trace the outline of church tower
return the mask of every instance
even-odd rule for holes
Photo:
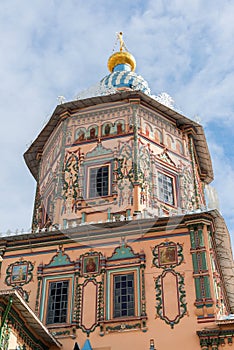
[[[6,276],[0,283],[0,290],[11,289],[22,296],[42,324],[54,338],[37,349],[58,349],[61,343],[64,350],[76,349],[115,350],[119,349],[154,350],[190,348],[207,350],[234,347],[234,320],[230,315],[234,313],[234,267],[229,234],[224,221],[218,210],[208,207],[205,194],[213,177],[212,164],[204,132],[201,125],[176,111],[167,95],[153,96],[145,79],[136,73],[136,60],[127,49],[120,32],[118,36],[119,50],[111,55],[108,61],[109,74],[93,87],[81,93],[75,100],[58,105],[46,125],[24,155],[25,161],[36,181],[37,185],[31,233],[22,236],[1,238],[2,260],[1,272]],[[25,342],[26,349],[35,349],[29,343]],[[15,331],[9,322],[9,330]]]
[[[97,90],[101,95],[88,97],[61,104],[57,107],[48,123],[25,154],[25,160],[38,184],[33,221],[33,231],[38,231],[56,228],[65,229],[92,222],[126,221],[135,218],[151,218],[184,214],[205,208],[204,188],[213,178],[212,166],[203,129],[200,125],[162,104],[152,97],[147,82],[134,72],[136,65],[135,59],[126,49],[120,33],[120,50],[112,55],[107,62],[110,74],[101,81]]]

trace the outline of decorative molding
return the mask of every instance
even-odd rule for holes
[[[86,154],[86,158],[88,158],[100,156],[109,154],[113,154],[113,151],[110,149],[105,148],[105,147],[101,145],[103,144],[100,142],[98,142],[95,148]]]
[[[69,256],[61,250],[59,250],[56,255],[52,257],[51,261],[46,265],[44,265],[44,268],[51,267],[61,266],[73,264],[74,262],[71,261]]]
[[[51,333],[52,335],[56,337],[63,336],[69,336],[70,334],[70,330],[66,330],[64,331],[55,331]]]
[[[77,328],[81,329],[85,333],[89,336],[91,332],[95,330],[99,323],[102,312],[101,310],[103,302],[103,282],[98,282],[95,277],[91,277],[86,279],[83,283],[79,284],[78,283],[77,300],[78,304],[77,305]],[[92,301],[95,303],[92,305],[90,305],[90,301],[87,306],[90,310],[92,309],[94,313],[93,315],[94,317],[93,322],[89,316],[88,320],[84,318],[85,314],[85,309],[84,305],[85,301],[86,293],[85,289],[90,287],[95,288],[95,295],[87,293],[88,298],[92,298]],[[93,284],[93,286],[90,285]]]
[[[128,330],[139,329],[141,328],[141,324],[140,322],[138,323],[132,324],[124,323],[124,322],[120,324],[115,326],[107,326],[106,328],[106,332],[121,331]]]
[[[196,297],[194,305],[196,306],[196,313],[198,317],[198,321],[201,322],[201,318],[206,319],[208,314],[210,318],[214,318],[215,309],[214,305],[215,303],[212,298],[210,284],[210,276],[208,270],[206,251],[205,243],[204,242],[203,223],[197,223],[199,224],[189,226],[191,247],[190,252],[192,257],[193,267],[193,274]]]
[[[78,323],[79,317],[80,319],[80,315],[79,302],[80,302],[79,297],[79,273],[77,270],[75,273],[75,277],[74,299],[74,303],[73,316],[72,318],[74,323]]]
[[[133,144],[132,140],[128,140],[128,142],[119,142],[117,151],[115,153],[113,179],[113,193],[118,194],[118,203],[119,207],[123,206],[127,207],[132,205],[133,195],[134,169],[133,171],[133,154],[132,147],[133,149]]]
[[[161,161],[165,162],[174,167],[176,167],[176,165],[172,160],[168,154],[167,149],[168,148],[164,148],[163,152],[159,154],[156,155],[156,158]]]
[[[153,265],[157,267],[158,268],[163,268],[163,269],[176,267],[177,266],[181,264],[184,260],[183,253],[182,255],[183,248],[181,244],[170,241],[171,242],[164,242],[160,244],[155,246],[152,252],[154,256],[153,261]]]
[[[79,275],[86,278],[93,277],[95,277],[101,274],[102,273],[101,264],[101,260],[103,260],[103,257],[101,253],[100,252],[92,251],[81,255],[79,259],[80,269]]]
[[[145,267],[145,255],[143,251],[135,254],[131,247],[127,245],[123,240],[121,245],[116,248],[110,257],[106,259],[106,314],[105,319],[100,317],[100,335],[103,336],[107,333],[134,330],[140,330],[143,332],[147,332],[147,327],[146,323],[147,319],[145,293],[145,277],[144,273]],[[135,312],[134,316],[129,317],[113,318],[113,306],[111,301],[112,297],[113,280],[113,276],[117,274],[128,274],[130,273],[134,273],[135,289]]]
[[[70,197],[74,200],[81,196],[80,171],[80,166],[83,159],[79,151],[78,154],[72,153],[71,154],[68,152],[65,157],[64,161],[63,176],[63,196],[66,201]]]
[[[39,302],[40,298],[41,286],[42,278],[40,277],[38,277],[37,290],[36,298],[35,307],[35,313],[39,318],[39,310],[40,300]]]
[[[163,118],[159,115],[161,114],[155,113],[153,112],[146,107],[140,106],[139,111],[139,115],[152,124],[158,127],[163,128],[167,131],[172,133],[177,136],[178,136],[179,132],[166,118]]]
[[[157,316],[163,320],[173,328],[175,324],[179,323],[180,319],[187,313],[187,303],[185,302],[185,298],[186,294],[184,288],[184,277],[179,273],[170,268],[166,268],[161,275],[158,276],[155,281],[156,297],[156,308]],[[164,284],[166,278],[169,278],[170,286],[171,286],[170,291],[166,290]],[[173,294],[175,297],[175,301],[172,305],[171,297]],[[173,289],[173,285],[171,282],[174,278],[174,291]],[[174,306],[174,316],[172,311],[171,307]],[[168,300],[171,306],[167,305]],[[169,312],[167,315],[167,309],[168,308]],[[169,295],[166,298],[166,293]]]
[[[197,335],[198,335],[200,341],[200,345],[202,350],[207,350],[211,348],[212,346],[212,350],[217,350],[219,349],[219,345],[224,346],[227,344],[232,347],[232,346],[234,342],[234,328],[231,329],[225,329],[227,330],[218,329],[214,329],[197,331]]]
[[[60,124],[55,130],[54,135],[52,132],[52,134],[44,149],[43,154],[44,162],[46,162],[49,160],[49,156],[47,160],[46,158],[49,154],[50,153],[56,148],[54,147],[60,146],[61,148],[61,139],[62,129]]]
[[[83,332],[86,332],[88,336],[97,326],[98,325],[97,314],[98,292],[98,284],[95,279],[86,279],[81,288],[82,290],[82,295],[81,314],[80,325],[79,325]],[[91,309],[93,312],[93,318],[92,320],[91,313]],[[87,315],[87,310],[88,312],[89,317],[85,316]],[[87,289],[88,291],[85,290]],[[88,302],[87,300],[88,297]]]
[[[32,272],[34,268],[34,264],[30,261],[23,260],[23,257],[22,259],[11,264],[7,267],[6,274],[5,282],[8,286],[19,287],[29,283],[33,278],[33,274]]]
[[[126,105],[122,106],[119,106],[115,108],[109,108],[100,111],[98,110],[90,112],[75,114],[70,117],[71,124],[77,126],[89,124],[93,123],[97,123],[101,120],[102,122],[107,121],[113,120],[117,118],[123,118],[128,117],[131,112],[131,109]]]
[[[147,328],[146,323],[147,318],[145,317],[135,317],[135,318],[118,320],[114,321],[115,320],[101,322],[100,325],[100,336],[104,336],[106,334],[110,333],[117,332],[134,331],[138,331],[147,332]]]
[[[73,319],[76,324],[76,327],[81,329],[85,333],[89,336],[91,332],[93,332],[99,324],[99,322],[103,320],[104,316],[104,281],[105,263],[105,259],[101,253],[92,250],[84,254],[82,254],[77,262],[78,269],[76,273],[75,282],[75,293],[74,297],[75,299],[74,308]],[[88,318],[85,309],[89,310],[88,313]],[[79,283],[80,279],[83,282]]]
[[[138,256],[138,254],[134,254],[134,253],[131,247],[124,244],[122,244],[122,245],[116,248],[113,253],[111,257],[107,259],[109,260],[107,261],[118,260],[130,258],[134,258]]]

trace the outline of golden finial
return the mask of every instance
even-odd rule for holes
[[[112,72],[115,66],[119,64],[125,64],[129,65],[132,71],[134,71],[136,66],[136,62],[134,57],[128,51],[124,42],[123,38],[123,34],[124,33],[121,32],[117,33],[117,41],[119,41],[120,47],[119,52],[113,53],[115,54],[111,55],[108,61],[108,67],[110,71],[111,72]]]

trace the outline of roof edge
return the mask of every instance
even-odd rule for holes
[[[61,115],[67,112],[70,113],[75,110],[83,109],[86,107],[95,106],[106,103],[115,102],[136,98],[140,99],[143,102],[155,109],[165,117],[175,120],[178,127],[183,126],[193,126],[197,131],[194,136],[195,144],[199,158],[200,167],[204,172],[204,182],[208,184],[214,179],[211,159],[206,140],[203,128],[201,125],[157,101],[153,98],[140,91],[118,91],[118,93],[101,96],[92,97],[84,99],[67,102],[63,104],[57,105],[50,119],[36,138],[24,154],[24,159],[30,171],[37,181],[39,163],[38,154],[42,151],[45,144],[51,134],[61,121]],[[203,152],[199,149],[204,149]]]

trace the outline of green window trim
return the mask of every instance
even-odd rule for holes
[[[196,299],[199,300],[201,299],[201,290],[200,281],[200,277],[196,277],[195,280],[195,285]]]
[[[200,245],[200,247],[204,247],[204,242],[203,229],[198,229],[198,234]]]
[[[72,274],[65,274],[63,275],[48,276],[43,278],[43,282],[41,294],[40,311],[40,320],[42,321],[44,320],[46,316],[45,314],[47,310],[47,308],[45,304],[46,300],[46,296],[47,286],[50,281],[67,280],[71,280],[71,286],[69,289],[69,293],[71,289],[71,295],[70,302],[68,305],[68,309],[71,311],[67,313],[71,316],[68,318],[66,323],[72,323],[72,317],[73,311],[72,313],[74,302],[74,275]],[[47,301],[48,303],[48,298]]]
[[[198,267],[197,254],[196,253],[192,253],[192,257],[193,265],[194,273],[198,273],[199,270]]]
[[[118,274],[113,276],[113,318],[133,316],[135,316],[135,304],[134,281],[134,273],[132,272],[130,273]]]
[[[205,288],[206,298],[211,298],[210,283],[209,276],[204,276],[204,282]]]
[[[190,236],[191,248],[194,249],[196,248],[195,241],[195,237],[194,230],[192,229],[190,229]]]
[[[113,297],[113,295],[111,295],[111,283],[113,283],[112,278],[111,280],[112,275],[114,276],[117,274],[129,274],[135,272],[136,274],[136,279],[135,284],[134,293],[136,296],[135,300],[135,304],[137,312],[137,314],[133,316],[137,317],[141,316],[141,294],[140,275],[140,266],[136,266],[138,267],[127,268],[129,267],[117,269],[114,269],[107,271],[107,283],[106,304],[106,318],[107,320],[116,319],[116,318],[110,316],[113,314],[113,305],[111,311],[111,300]]]
[[[201,252],[200,255],[201,253],[202,266],[202,270],[206,270],[205,271],[207,270],[207,265],[206,252]]]

